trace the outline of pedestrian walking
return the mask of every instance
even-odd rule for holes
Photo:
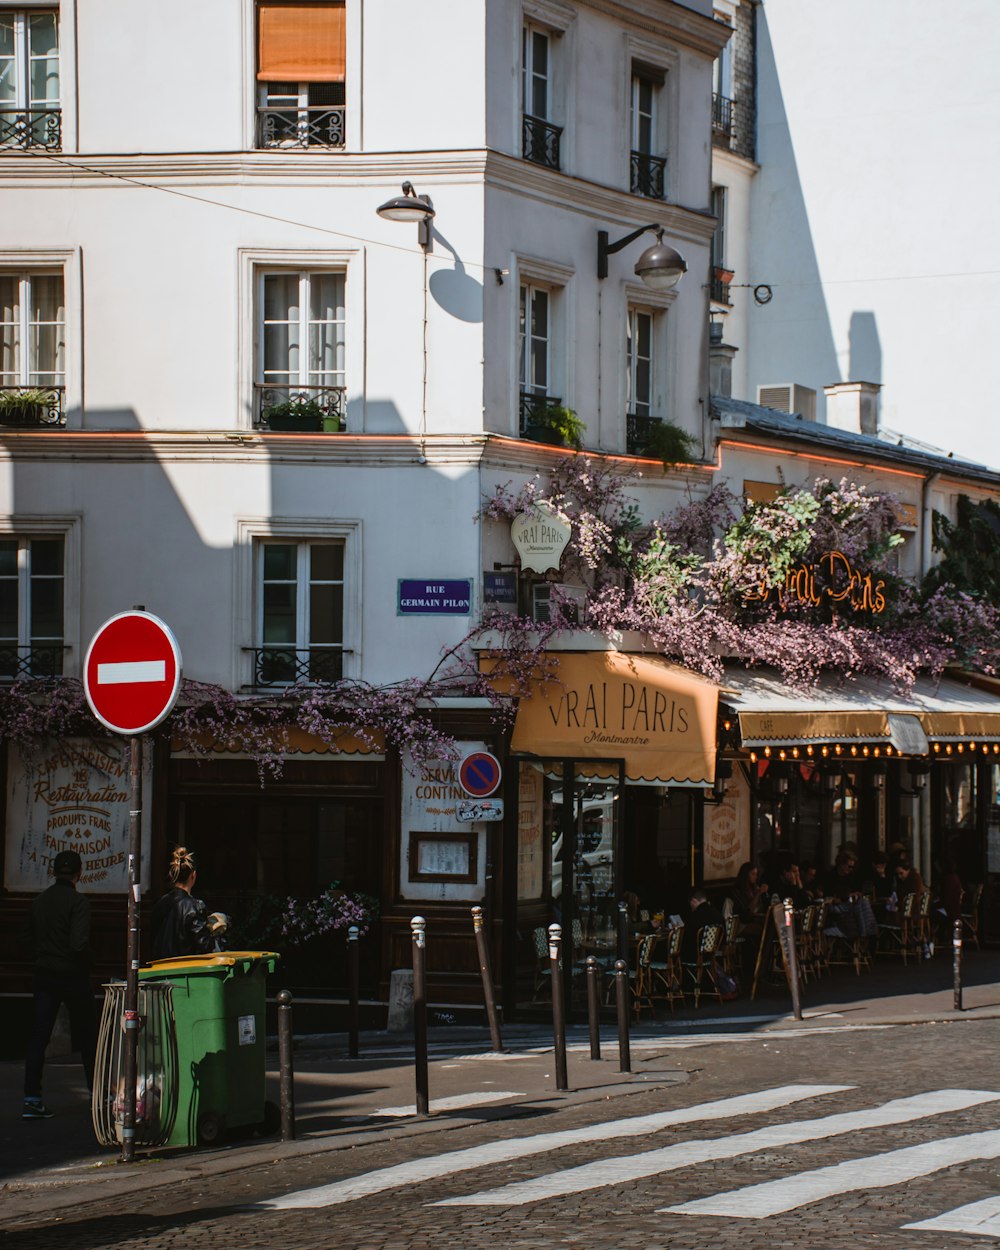
[[[24,937],[34,966],[33,1017],[25,1068],[23,1119],[48,1119],[53,1115],[42,1100],[42,1076],[46,1050],[62,1003],[67,1006],[74,1045],[79,1049],[88,1085],[92,1090],[97,1036],[95,1001],[89,974],[91,960],[90,941],[91,910],[89,900],[75,889],[82,873],[82,861],[77,851],[65,850],[58,853],[53,862],[54,883],[32,901]]]

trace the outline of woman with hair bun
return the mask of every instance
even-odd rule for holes
[[[155,904],[152,917],[152,960],[210,953],[219,949],[219,939],[226,929],[225,918],[216,913],[208,914],[206,904],[191,894],[198,875],[193,854],[184,847],[177,847],[173,849],[168,876],[173,887]]]

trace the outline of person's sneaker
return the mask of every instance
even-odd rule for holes
[[[53,1114],[45,1105],[40,1098],[25,1098],[23,1105],[22,1115],[21,1119],[30,1120],[45,1119],[52,1118]]]

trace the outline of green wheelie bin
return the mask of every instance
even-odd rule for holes
[[[273,972],[279,956],[271,952],[225,952],[209,955],[189,956],[156,961],[138,972],[142,983],[170,981],[177,1040],[177,1116],[166,1147],[186,1147],[217,1142],[228,1129],[263,1127],[271,1119],[265,1106],[265,1040],[266,974]]]

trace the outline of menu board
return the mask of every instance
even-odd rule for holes
[[[518,787],[518,834],[517,895],[519,900],[535,900],[542,897],[544,877],[543,844],[543,806],[544,776],[540,769],[529,763],[523,761],[519,764]]]
[[[750,859],[750,801],[749,788],[741,769],[736,764],[732,777],[726,780],[724,798],[720,803],[705,803],[704,808],[704,880],[735,879],[741,865]]]

